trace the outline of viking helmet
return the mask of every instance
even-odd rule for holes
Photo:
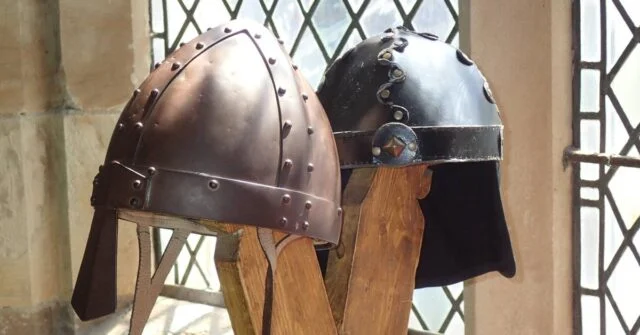
[[[71,303],[82,320],[92,319],[114,312],[116,303],[116,240],[118,219],[125,212],[127,220],[144,219],[150,215],[219,221],[273,229],[330,243],[338,242],[341,226],[339,163],[331,128],[317,96],[273,35],[261,25],[248,21],[236,20],[208,31],[182,46],[156,67],[133,95],[123,111],[114,130],[104,163],[95,178],[91,204],[96,209]]]
[[[502,158],[503,127],[494,98],[486,80],[472,60],[461,51],[439,40],[437,36],[429,33],[416,33],[399,26],[367,39],[348,51],[329,67],[318,90],[318,95],[327,113],[333,129],[343,175],[343,188],[352,168],[382,166],[403,166],[426,163],[434,173],[429,196],[420,201],[426,224],[415,287],[449,284],[496,269],[510,278],[514,274],[515,266],[501,203],[498,180],[498,163]]]

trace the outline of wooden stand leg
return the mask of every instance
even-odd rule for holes
[[[337,334],[312,241],[306,238],[298,238],[287,245],[278,256],[273,284],[274,291],[272,309],[271,334]],[[216,243],[215,261],[225,301],[235,334],[242,335],[251,335],[262,334],[262,318],[265,299],[265,282],[268,264],[257,237],[257,228],[245,226],[226,225],[227,234],[220,234]],[[285,234],[274,233],[276,241],[281,240]]]
[[[340,246],[330,252],[325,278],[326,287],[339,334],[407,334],[416,271],[424,228],[424,219],[417,200],[426,196],[430,186],[430,178],[425,164],[400,168],[355,169],[343,195],[344,221]]]

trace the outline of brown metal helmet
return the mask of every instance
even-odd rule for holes
[[[127,219],[158,214],[182,218],[212,220],[274,229],[335,244],[339,239],[341,224],[339,163],[331,128],[323,109],[313,90],[297,70],[275,37],[264,26],[248,21],[236,20],[210,30],[182,46],[155,68],[133,95],[123,111],[114,130],[104,163],[95,179],[91,203],[96,209],[71,303],[82,321],[114,312],[116,304],[116,239],[118,217],[127,212]]]

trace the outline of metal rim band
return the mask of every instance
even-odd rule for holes
[[[95,182],[92,202],[95,207],[105,207],[115,209],[132,209],[194,219],[204,219],[262,227],[322,240],[334,244],[338,242],[340,230],[331,227],[341,227],[341,209],[334,202],[302,192],[255,183],[197,173],[139,166],[128,167],[115,160],[102,168]],[[138,171],[153,171],[153,173],[143,173]]]
[[[503,125],[493,126],[465,126],[455,127],[451,126],[411,127],[417,136],[418,150],[415,159],[411,164],[430,163],[482,161],[497,160],[502,160],[502,141]],[[374,161],[374,156],[372,152],[372,143],[377,130],[363,131],[335,132],[334,135],[339,155],[341,168],[353,168],[379,166]]]

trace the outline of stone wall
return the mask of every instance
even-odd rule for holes
[[[572,287],[571,170],[563,168],[562,159],[564,149],[571,144],[571,120],[572,50],[571,1],[540,0],[534,1],[495,0],[490,1],[465,0],[467,5],[468,52],[487,77],[500,109],[505,128],[504,161],[501,167],[502,194],[517,264],[517,273],[514,279],[506,279],[494,274],[479,277],[467,283],[465,293],[465,321],[468,334],[572,334]]]
[[[71,334],[78,321],[68,304],[84,249],[93,211],[89,202],[93,179],[102,160],[118,115],[132,91],[145,77],[149,68],[148,23],[146,2],[131,0],[22,0],[0,2],[0,116],[0,334]],[[137,263],[137,245],[133,225],[122,221],[119,230],[119,260],[118,287],[121,305],[131,301]]]

